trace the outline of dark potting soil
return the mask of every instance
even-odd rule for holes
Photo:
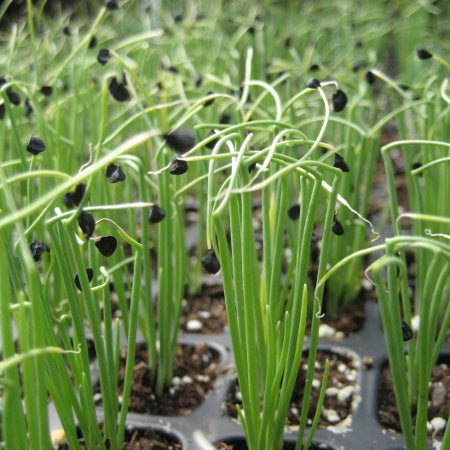
[[[227,319],[225,303],[223,291],[223,287],[219,285],[214,285],[210,286],[204,285],[200,294],[186,299],[183,304],[183,308],[180,326],[184,332],[193,333],[214,334],[224,332],[227,328]],[[342,309],[336,317],[330,317],[326,315],[321,321],[337,331],[341,332],[344,336],[348,336],[362,329],[366,319],[365,308],[365,298],[361,296],[353,303]]]
[[[353,397],[356,392],[357,362],[349,356],[325,351],[317,351],[313,388],[311,393],[308,414],[308,425],[312,422],[316,409],[323,377],[325,362],[329,358],[330,366],[326,393],[321,417],[319,423],[320,427],[336,426],[351,414]],[[299,424],[301,407],[303,397],[307,366],[307,354],[302,359],[288,412],[287,425],[294,426]],[[236,404],[242,406],[237,381],[229,391],[224,405],[227,412],[232,418],[237,418]]]
[[[158,431],[150,427],[142,429],[130,429],[125,431],[124,442],[123,440],[122,449],[127,450],[142,450],[146,449],[161,450],[177,450],[181,449],[181,445],[176,439],[169,435]],[[87,445],[83,438],[80,437],[79,443],[82,450],[88,450]],[[69,450],[69,446],[66,444],[62,444],[57,447],[60,450]]]
[[[183,307],[180,326],[183,331],[190,333],[194,332],[208,334],[214,334],[223,332],[227,326],[227,319],[223,289],[221,285],[203,285],[201,291],[198,295],[186,298],[183,303]]]
[[[245,439],[230,439],[230,440],[218,442],[213,444],[214,447],[219,450],[248,450],[247,443],[246,445]],[[332,450],[332,448],[327,445],[323,444],[318,444],[313,442],[309,447],[310,450]],[[285,442],[283,445],[283,450],[294,450],[296,446],[296,442]]]
[[[148,364],[148,352],[143,344],[137,345],[129,406],[129,411],[145,414],[175,416],[189,413],[201,404],[206,393],[211,389],[218,374],[218,367],[220,360],[219,353],[204,343],[194,345],[178,345],[171,386],[165,389],[161,396],[157,397],[152,386]],[[123,384],[125,371],[126,351],[123,350],[120,357],[118,395],[122,394]]]
[[[435,366],[432,372],[431,381],[429,387],[428,422],[434,418],[440,417],[447,421],[450,414],[450,365],[442,363]],[[381,424],[388,428],[401,432],[401,426],[393,388],[391,370],[386,364],[382,370],[380,378],[380,382],[378,390],[378,418]],[[428,435],[437,437],[442,436],[445,429],[445,427],[440,431],[430,430]],[[413,425],[415,422],[416,416],[414,410],[413,415]]]

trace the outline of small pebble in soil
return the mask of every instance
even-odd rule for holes
[[[317,379],[313,379],[312,382],[312,387],[316,389],[319,389],[321,386],[321,381]]]
[[[432,419],[431,420],[430,422],[435,432],[436,431],[440,431],[444,429],[446,427],[447,421],[441,417],[436,417]]]
[[[443,383],[440,381],[436,383],[435,382],[432,389],[431,400],[433,406],[439,406],[445,403],[447,395],[447,390]]]
[[[67,443],[65,433],[63,429],[56,429],[51,431],[50,436],[51,434],[51,439],[52,445],[56,447],[61,446]]]
[[[319,327],[319,333],[318,331],[319,338],[330,338],[335,336],[336,332],[336,330],[327,324],[321,324]]]
[[[199,320],[193,319],[191,320],[189,320],[186,324],[186,330],[189,331],[199,331],[201,330],[203,326],[201,322]]]
[[[182,382],[182,384],[191,384],[193,381],[191,377],[187,375],[184,375],[181,380]]]
[[[323,408],[322,411],[322,417],[330,423],[336,423],[340,421],[341,419],[337,412],[335,410],[331,409]]]
[[[364,290],[369,292],[373,290],[374,288],[374,287],[373,283],[369,280],[365,278],[364,277],[361,281],[361,285]]]
[[[362,359],[362,363],[363,365],[366,369],[370,369],[373,367],[374,361],[372,357],[368,356],[364,356]]]
[[[336,397],[340,391],[338,388],[334,387],[328,387],[325,392],[326,396],[331,397]]]
[[[211,317],[211,313],[208,311],[198,311],[197,316],[202,319],[209,319]]]
[[[337,397],[338,401],[343,402],[345,402],[351,398],[354,392],[354,386],[350,385],[349,385],[340,389],[337,395]]]

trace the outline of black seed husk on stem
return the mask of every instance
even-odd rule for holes
[[[83,209],[78,217],[78,223],[82,231],[85,235],[87,239],[91,237],[95,229],[95,221],[92,215],[85,211]]]
[[[93,35],[90,40],[88,45],[89,49],[92,49],[96,47],[97,43],[97,37],[94,35]]]
[[[29,247],[34,261],[39,261],[41,257],[44,252],[49,252],[50,248],[43,242],[39,240],[35,240],[33,241],[32,241]]]
[[[298,204],[294,204],[296,205],[292,205],[288,210],[288,217],[292,220],[296,220],[299,218],[300,212],[300,205]]]
[[[115,251],[117,247],[117,239],[113,236],[102,236],[101,238],[95,241],[95,245],[100,252],[103,256],[108,257],[112,255]]]
[[[106,178],[108,182],[113,183],[124,181],[126,177],[125,173],[121,170],[120,166],[114,165],[116,164],[111,163],[111,164],[107,166],[106,173]]]
[[[86,191],[86,184],[84,183],[80,183],[82,184],[77,185],[75,191],[64,194],[63,198],[63,202],[67,208],[71,208],[80,204],[83,198]]]
[[[418,58],[422,60],[430,59],[434,56],[429,51],[423,48],[418,48],[416,51]]]
[[[344,229],[341,223],[337,220],[336,216],[334,216],[332,227],[332,232],[337,235],[340,236],[344,234]]]
[[[45,151],[46,147],[43,141],[38,137],[34,136],[30,136],[26,148],[27,151],[34,155],[37,155],[42,152]]]
[[[97,54],[97,60],[100,64],[104,65],[109,61],[111,57],[110,53],[108,49],[103,48],[99,50]]]
[[[53,92],[53,90],[52,86],[49,86],[45,85],[40,88],[40,92],[45,96],[51,96]]]
[[[27,98],[25,101],[25,114],[28,118],[30,116],[33,111],[30,100]]]
[[[5,115],[6,111],[6,107],[4,103],[0,104],[0,119],[3,119]]]
[[[349,168],[344,158],[337,153],[335,153],[335,157],[333,165],[333,167],[335,167],[339,169],[343,172],[349,172]]]
[[[203,105],[204,109],[205,108],[209,106],[213,103],[215,99],[209,99],[211,100],[207,100]],[[206,95],[206,96],[210,96],[211,95],[215,93],[212,91],[208,91]]]
[[[169,167],[169,172],[173,175],[181,175],[185,173],[188,169],[188,165],[187,162],[175,156],[172,160]]]
[[[373,85],[375,83],[376,79],[375,75],[370,71],[367,71],[365,75],[366,80],[369,85]]]
[[[207,249],[204,255],[201,260],[201,263],[203,267],[208,273],[212,274],[216,274],[220,269],[220,264],[213,249]]]
[[[77,288],[81,291],[82,291],[82,288],[78,273],[75,275],[74,281]],[[89,282],[91,282],[93,278],[93,270],[90,268],[86,268],[86,272],[88,279]]]
[[[317,89],[321,85],[320,81],[316,78],[311,78],[307,83],[307,87],[313,89]]]
[[[119,8],[118,4],[116,0],[107,0],[106,2],[105,0],[105,5],[106,9],[110,10],[111,11],[117,10]]]
[[[193,129],[188,127],[184,127],[175,130],[167,134],[163,134],[163,138],[164,138],[168,146],[173,150],[179,153],[183,153],[188,151],[192,149],[195,144],[195,133]]]
[[[206,144],[206,147],[210,149],[214,149],[214,147],[218,141],[219,139],[217,138],[211,141]],[[214,136],[216,134],[214,130],[210,130],[210,131],[207,136],[207,138]]]
[[[113,76],[110,81],[108,88],[111,95],[114,99],[120,102],[124,102],[126,101],[130,98],[130,94],[128,90],[125,85],[125,84],[117,82],[117,77]]]
[[[158,223],[162,221],[165,218],[166,214],[165,210],[155,203],[151,208],[149,214],[149,222],[155,224],[153,223]]]
[[[345,107],[347,103],[348,99],[346,94],[342,90],[338,90],[333,94],[332,99],[332,103],[334,112],[338,112],[342,111]]]
[[[6,93],[9,100],[12,104],[16,106],[20,105],[21,100],[19,94],[13,91],[11,87],[9,87],[8,89],[7,87]]]
[[[409,325],[404,321],[403,320],[401,325],[402,329],[402,335],[403,341],[407,341],[412,339],[413,337],[413,332]]]

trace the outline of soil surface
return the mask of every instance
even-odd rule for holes
[[[230,440],[218,442],[214,444],[214,448],[221,450],[248,450],[247,444],[244,439],[230,439]],[[309,447],[309,449],[314,450],[327,450],[329,449],[334,450],[326,444],[312,443]],[[283,445],[283,450],[295,450],[296,442],[285,442]]]
[[[176,361],[174,367],[172,383],[170,387],[166,388],[160,397],[156,397],[153,390],[148,365],[148,352],[143,344],[137,346],[130,399],[129,410],[137,413],[173,416],[187,414],[199,406],[207,392],[211,389],[218,374],[218,366],[221,358],[217,351],[209,347],[204,343],[194,345],[178,345],[177,350]],[[125,368],[126,352],[123,351],[120,358],[119,379],[118,395],[122,395]]]
[[[429,390],[428,422],[432,425],[434,418],[440,417],[447,421],[450,413],[450,368],[449,364],[450,356],[446,360],[447,364],[443,363],[437,365],[433,368]],[[388,428],[401,432],[401,427],[393,389],[391,372],[388,366],[385,366],[381,373],[378,395],[378,417],[381,424]],[[430,426],[429,435],[438,437],[442,436],[445,429],[435,430]],[[416,418],[414,410],[413,415],[413,425],[415,422]]]
[[[322,351],[318,351],[317,355],[313,386],[310,398],[310,403],[308,411],[308,424],[310,424],[316,412],[320,389],[322,384],[325,361],[329,358],[330,366],[327,387],[322,414],[319,423],[319,427],[335,426],[351,414],[353,397],[356,392],[357,362],[349,356]],[[298,425],[300,421],[300,414],[303,397],[307,365],[307,356],[303,356],[288,413],[287,424],[291,426]],[[236,382],[229,391],[224,407],[232,418],[237,418],[236,404],[242,405]]]
[[[151,427],[143,429],[130,429],[125,431],[124,441],[122,447],[125,450],[142,450],[146,449],[161,450],[181,450],[181,444],[176,439],[169,435],[155,430]],[[87,445],[84,439],[80,438],[79,443],[82,450],[88,450]],[[57,447],[60,450],[69,450],[69,446],[66,444],[62,444]],[[108,443],[106,443],[106,447],[108,448]]]
[[[180,326],[183,331],[189,333],[194,333],[215,334],[220,333],[227,329],[227,319],[223,288],[221,285],[203,285],[200,294],[190,297],[183,301],[183,308]]]

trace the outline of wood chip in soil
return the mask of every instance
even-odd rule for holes
[[[448,356],[445,361],[436,365],[433,369],[428,393],[429,397],[429,402],[427,418],[429,423],[432,424],[434,419],[439,417],[447,421],[450,413],[450,364],[450,356]],[[381,372],[380,382],[378,390],[378,417],[381,424],[388,428],[401,432],[401,427],[394,393],[390,368],[386,364]],[[437,431],[433,429],[429,429],[429,436],[442,437],[445,428]],[[413,425],[415,424],[416,416],[415,410],[413,413]]]
[[[148,364],[148,352],[143,344],[137,346],[129,406],[129,410],[137,413],[157,415],[177,416],[189,413],[201,404],[207,392],[211,389],[218,374],[218,368],[220,361],[219,353],[204,343],[194,345],[178,345],[175,365],[174,366],[172,383],[170,387],[166,388],[161,396],[157,397],[152,386]],[[126,356],[126,351],[122,350],[120,358],[118,395],[122,395]],[[97,387],[97,395],[99,390]]]
[[[353,398],[357,391],[356,383],[358,362],[349,356],[325,351],[317,351],[313,387],[310,398],[308,413],[308,424],[311,424],[316,410],[321,386],[326,358],[330,363],[329,376],[323,410],[319,423],[319,427],[336,426],[352,413]],[[299,425],[301,408],[307,367],[307,355],[302,357],[300,368],[289,407],[287,425],[294,426]],[[236,403],[241,407],[240,393],[236,382],[229,391],[224,406],[228,414],[233,418],[237,418]]]

